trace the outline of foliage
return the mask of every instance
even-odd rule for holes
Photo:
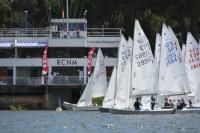
[[[93,105],[102,106],[103,98],[105,97],[96,97],[98,98],[94,98],[93,97],[92,102]]]
[[[19,105],[9,105],[9,109],[13,111],[18,111],[22,110],[22,107]]]
[[[134,22],[136,18],[139,20],[145,32],[150,40],[151,44],[154,44],[155,40],[155,35],[157,32],[161,32],[161,26],[163,22],[167,23],[172,27],[177,34],[179,39],[184,43],[186,38],[187,32],[190,31],[198,38],[200,37],[200,31],[199,27],[200,23],[200,0],[164,0],[166,1],[158,0],[94,0],[69,0],[69,18],[80,18],[87,17],[88,23],[88,27],[102,27],[103,24],[105,28],[106,27],[119,27],[123,28],[123,32],[126,37],[132,36],[133,32]],[[0,0],[0,17],[2,18],[0,23],[0,27],[23,27],[24,19],[24,11],[28,9],[28,17],[29,27],[47,27],[49,23],[48,17],[57,18],[61,18],[62,11],[66,8],[65,0]],[[86,9],[88,11],[85,17],[84,14]],[[50,8],[51,10],[51,16],[50,13]]]

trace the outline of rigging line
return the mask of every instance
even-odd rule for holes
[[[85,4],[85,0],[83,0],[83,1],[79,15],[79,19],[81,15]]]
[[[61,7],[60,0],[56,0],[58,5],[58,9],[56,15],[57,13],[56,18],[59,16],[59,12]]]
[[[76,6],[77,5],[74,12],[73,17],[74,18],[75,18],[77,10],[79,6],[79,0],[77,0]]]
[[[94,8],[103,20],[104,17],[103,16],[96,6],[91,2],[89,1],[91,0],[88,0],[88,2],[93,8],[93,10]]]
[[[45,19],[48,15],[48,10],[45,15],[41,21],[40,22],[38,26],[36,27],[39,28],[44,21]]]
[[[49,15],[48,11],[48,7],[47,5],[46,13],[42,20],[40,22],[38,26],[36,27],[39,28],[44,21],[47,16]]]
[[[47,20],[48,18],[48,25],[50,28],[52,15],[51,11],[51,7],[52,9],[51,4],[51,0],[48,0],[48,7],[47,8],[48,16]]]
[[[59,0],[62,6],[63,8],[63,0]]]

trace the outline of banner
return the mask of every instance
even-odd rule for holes
[[[92,71],[92,58],[94,54],[95,50],[95,48],[91,48],[89,52],[88,53],[88,75],[89,77]]]
[[[48,53],[47,55],[48,51],[47,52],[48,48],[47,46],[46,46],[43,53],[42,62],[42,75],[46,75],[48,72],[48,59],[47,57]]]

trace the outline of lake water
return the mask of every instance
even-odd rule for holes
[[[196,114],[178,115],[179,114],[171,115],[127,115],[129,116],[119,115],[103,114],[99,112],[75,112],[65,111],[61,112],[51,111],[16,111],[18,112],[10,111],[0,111],[0,133],[200,133],[200,115]]]

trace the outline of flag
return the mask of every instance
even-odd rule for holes
[[[92,58],[94,54],[95,50],[95,48],[91,48],[89,52],[88,53],[88,68],[87,66],[88,71],[88,75],[89,77],[92,71]]]
[[[48,59],[47,57],[48,53],[47,55],[48,51],[47,52],[48,48],[47,46],[46,46],[43,53],[42,62],[42,75],[46,75],[48,72]]]

